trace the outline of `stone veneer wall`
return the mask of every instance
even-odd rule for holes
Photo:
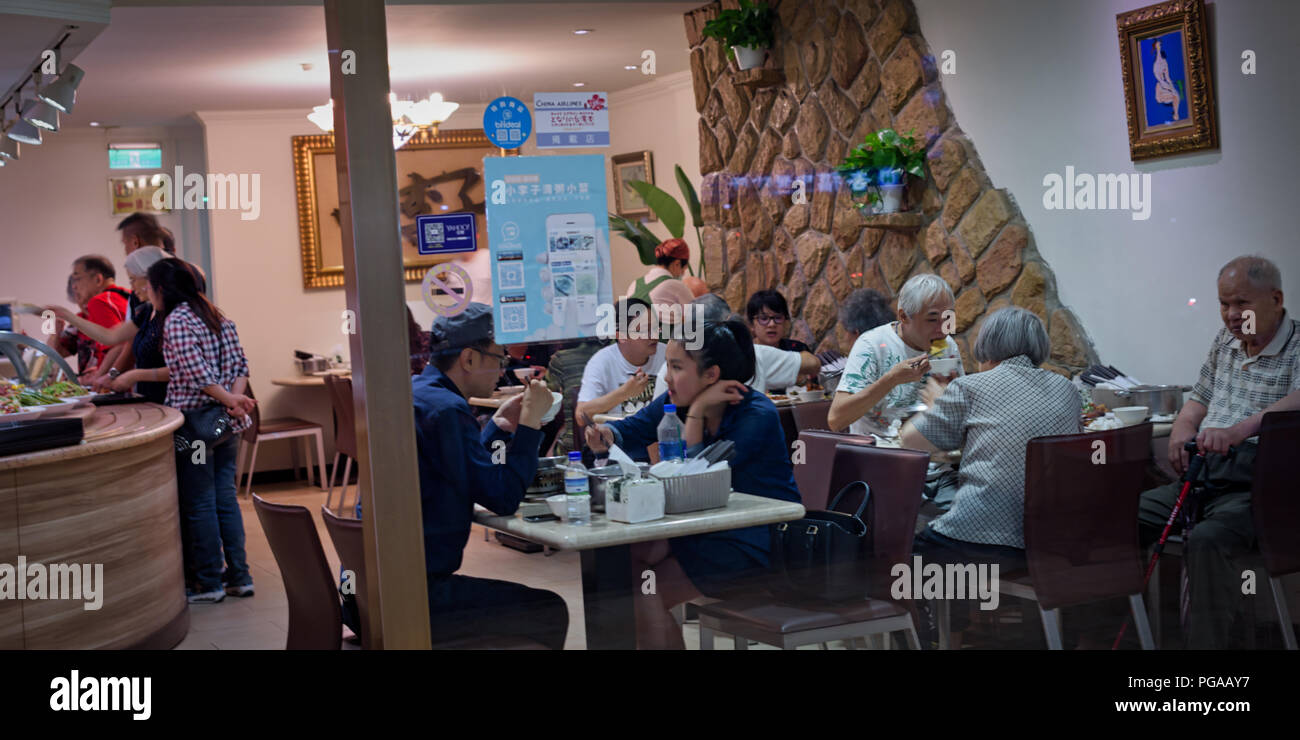
[[[732,84],[738,73],[718,40],[702,38],[703,25],[722,7],[737,7],[735,0],[723,0],[685,14],[699,127],[703,250],[708,284],[739,311],[753,291],[779,286],[789,300],[794,320],[790,335],[820,349],[850,350],[851,339],[838,323],[837,306],[854,288],[871,287],[892,298],[909,276],[934,271],[948,282],[956,295],[957,340],[968,372],[975,369],[970,352],[983,315],[1010,304],[1026,307],[1043,318],[1052,341],[1052,355],[1045,367],[1066,374],[1084,369],[1097,356],[1070,311],[1059,304],[1051,269],[1039,256],[1023,216],[1007,193],[992,186],[972,143],[958,127],[946,103],[934,59],[920,33],[910,0],[768,0],[777,13],[776,43],[764,67],[784,71],[784,83],[758,89]],[[910,185],[905,206],[922,213],[917,225],[885,228],[857,208],[833,167],[871,131],[886,127],[915,132],[928,146],[927,179]],[[807,203],[793,204],[794,179],[804,180]]]

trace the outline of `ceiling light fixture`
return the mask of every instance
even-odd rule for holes
[[[41,136],[41,130],[27,121],[22,119],[21,114],[18,119],[12,124],[7,133],[7,138],[17,142],[35,145],[39,145],[42,143]],[[15,102],[15,112],[19,111],[18,104]]]
[[[626,65],[622,68],[625,70],[636,70],[638,66],[632,65]]]
[[[89,121],[89,126],[94,127],[98,127],[101,125],[100,122],[96,121],[91,121],[90,123]]]
[[[594,29],[576,29],[572,32],[576,35],[587,35],[592,33]]]
[[[0,161],[7,159],[18,160],[20,147],[18,141],[12,139],[7,135],[11,125],[4,121],[4,125],[0,127]],[[1,111],[0,118],[3,118]]]
[[[420,101],[398,100],[395,94],[390,92],[389,98],[393,132],[393,145],[395,150],[399,149],[422,130],[428,131],[431,136],[437,136],[439,125],[444,122],[459,108],[460,104],[444,100],[441,94],[435,93]],[[314,107],[312,113],[306,117],[324,132],[333,132],[334,126],[333,99],[326,104]]]
[[[42,129],[54,132],[59,131],[59,115],[58,111],[46,103],[36,100],[30,100],[22,108],[22,119]]]
[[[65,114],[71,114],[76,98],[76,91],[84,76],[84,71],[75,65],[68,64],[61,75],[53,82],[38,91],[37,97],[48,105]]]
[[[572,84],[575,87],[584,87],[586,83],[582,82],[576,82]]]

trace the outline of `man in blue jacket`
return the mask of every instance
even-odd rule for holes
[[[475,503],[503,516],[515,513],[537,469],[541,422],[553,399],[544,381],[532,380],[525,392],[508,400],[480,432],[466,398],[490,395],[507,357],[502,347],[494,342],[490,307],[473,302],[461,315],[438,318],[433,325],[430,364],[412,380],[432,640],[436,643],[484,635],[523,636],[562,650],[568,626],[568,610],[563,598],[550,591],[534,589],[516,583],[457,575],[470,531]]]

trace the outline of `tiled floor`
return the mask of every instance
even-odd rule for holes
[[[256,586],[256,596],[244,599],[228,598],[216,605],[190,605],[191,625],[189,635],[176,649],[283,649],[287,638],[288,615],[287,601],[278,567],[259,524],[251,499],[240,498],[246,536],[247,555]],[[582,615],[583,604],[578,553],[569,552],[525,554],[505,547],[495,541],[485,542],[482,527],[474,526],[459,573],[515,581],[532,587],[550,589],[565,598],[571,619],[565,649],[585,649],[586,641]],[[338,559],[319,513],[325,498],[325,492],[300,482],[258,486],[257,492],[269,501],[306,506],[313,513],[321,540],[332,569],[338,569]],[[698,648],[698,626],[689,623],[684,632],[688,650]],[[716,643],[717,649],[731,649],[732,642],[720,636]]]

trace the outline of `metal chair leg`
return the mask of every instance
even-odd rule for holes
[[[1129,600],[1140,642],[1143,650],[1155,650],[1155,645],[1150,626],[1147,619],[1147,613],[1141,593],[1129,595]]]
[[[1039,608],[1048,645],[1050,650],[1062,650],[1063,648],[1060,627],[1060,614],[1059,609],[1043,610],[1040,605]]]
[[[257,453],[260,442],[260,438],[254,438],[248,471],[247,485],[244,496],[251,496],[251,490],[252,480],[255,473]]]
[[[910,648],[913,650],[920,650],[921,648],[918,636],[913,625],[909,625],[904,631]]]
[[[318,485],[323,491],[326,487],[326,475],[325,456],[323,442],[323,435],[320,429],[316,429],[313,434],[315,442],[318,466]]]
[[[1282,588],[1281,578],[1276,576],[1270,576],[1269,580],[1274,600],[1280,623],[1285,649],[1292,651],[1297,650],[1297,640],[1295,630],[1290,615],[1285,593]]]
[[[341,516],[345,504],[347,499],[347,491],[349,483],[352,462],[352,458],[348,457],[345,464],[343,478],[341,484],[341,488],[339,504],[339,510],[335,512]]]
[[[291,453],[291,460],[293,468],[293,480],[298,481],[301,470],[300,459],[301,450],[297,439],[291,439],[290,451]]]
[[[339,470],[339,461],[341,453],[336,452],[331,465],[327,495],[325,506],[332,511],[331,503],[333,498],[334,481],[338,474]]]

